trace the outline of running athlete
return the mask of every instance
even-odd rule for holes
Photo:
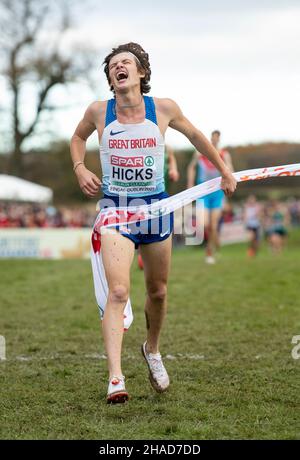
[[[166,145],[165,149],[164,172],[164,178],[165,188],[168,193],[169,189],[169,181],[176,182],[178,181],[180,176],[177,165],[177,161],[173,150],[171,147]],[[137,259],[138,263],[138,267],[142,270],[143,270],[143,260],[139,249]]]
[[[290,222],[290,219],[287,207],[281,203],[277,200],[272,200],[271,205],[266,208],[265,224],[267,240],[268,240],[271,249],[274,254],[279,254],[282,250],[286,241],[288,233],[287,228]]]
[[[196,200],[196,211],[198,214],[201,222],[200,210],[204,207],[204,216],[205,234],[207,238],[206,251],[206,257],[205,259],[208,264],[215,264],[215,259],[214,255],[219,246],[219,226],[224,200],[224,194],[223,190],[219,190],[208,195],[202,199]],[[198,185],[206,181],[221,175],[218,169],[203,152],[196,151],[188,167],[187,178],[187,187],[190,188],[195,184],[195,178]],[[221,133],[217,129],[211,133],[211,143],[218,152],[220,157],[227,166],[227,167],[233,173],[233,166],[229,152],[223,149],[218,149]]]
[[[249,246],[247,251],[248,257],[254,257],[257,253],[259,246],[260,232],[262,216],[262,210],[261,206],[257,201],[255,195],[250,195],[247,199],[244,206],[243,218],[245,226],[249,233]]]
[[[98,194],[101,185],[105,200],[118,206],[120,201],[129,205],[137,198],[145,203],[166,197],[163,172],[164,168],[164,135],[168,126],[184,134],[196,148],[209,158],[222,175],[222,188],[226,194],[232,194],[236,187],[236,180],[215,149],[200,131],[193,126],[173,100],[145,96],[150,90],[149,84],[151,72],[148,55],[139,44],[129,43],[112,49],[104,61],[104,70],[114,97],[107,101],[96,101],[89,106],[71,138],[71,153],[74,170],[83,193],[88,197],[93,198]],[[169,376],[163,364],[159,349],[159,339],[166,311],[167,282],[170,268],[172,220],[169,216],[163,216],[169,218],[169,225],[166,230],[161,231],[161,224],[149,234],[143,232],[131,234],[130,229],[121,227],[101,235],[101,251],[108,287],[108,296],[102,323],[104,343],[106,351],[109,374],[107,397],[107,403],[123,403],[129,399],[121,366],[121,354],[124,325],[124,311],[129,297],[130,281],[130,267],[133,259],[135,247],[140,246],[144,264],[144,273],[146,288],[146,297],[145,310],[147,329],[147,337],[142,346],[142,353],[148,366],[150,381],[155,390],[162,393],[169,387]],[[84,165],[87,138],[97,129],[100,146],[100,158],[103,172],[102,181]]]

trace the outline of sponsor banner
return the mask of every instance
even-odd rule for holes
[[[221,227],[220,234],[220,241],[221,245],[240,243],[248,241],[248,233],[243,222],[239,221],[235,222],[233,222],[223,223]]]
[[[56,229],[0,229],[0,258],[27,258],[50,259],[81,258],[89,259],[90,254],[91,229],[87,228],[81,229]]]

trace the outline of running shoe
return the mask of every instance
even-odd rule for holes
[[[107,404],[125,403],[129,398],[128,392],[126,391],[125,384],[125,377],[123,376],[119,377],[113,376],[109,381],[107,396]]]
[[[206,263],[211,265],[216,263],[216,261],[214,257],[212,256],[206,256],[205,261]]]
[[[170,383],[168,374],[164,366],[160,353],[148,353],[146,350],[146,341],[141,348],[142,354],[148,366],[149,370],[149,379],[152,386],[157,392],[162,392],[166,391]]]

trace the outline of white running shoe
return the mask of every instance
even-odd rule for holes
[[[205,260],[207,264],[215,264],[216,262],[215,258],[212,256],[206,256]]]
[[[147,363],[149,370],[149,379],[152,386],[157,392],[162,392],[166,391],[170,383],[168,374],[164,366],[160,353],[155,354],[146,352],[146,341],[141,348],[142,353]]]
[[[125,377],[123,376],[119,377],[113,376],[109,381],[107,396],[107,404],[125,403],[129,398],[128,392],[126,391],[125,384]]]

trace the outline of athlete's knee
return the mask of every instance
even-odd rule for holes
[[[124,305],[127,301],[129,296],[129,291],[128,287],[124,284],[115,284],[117,285],[110,286],[109,289],[109,295],[108,293],[109,300],[113,303],[120,304]]]
[[[162,303],[165,301],[167,294],[167,285],[164,283],[157,283],[159,284],[155,284],[148,286],[147,291],[149,297],[151,301],[156,302]]]

